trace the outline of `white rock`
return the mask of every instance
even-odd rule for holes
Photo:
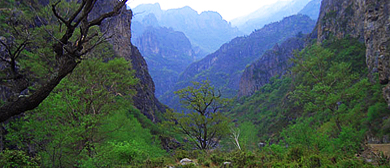
[[[193,161],[187,158],[183,158],[180,162],[183,166],[184,165],[195,163]]]

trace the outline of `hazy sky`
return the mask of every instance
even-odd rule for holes
[[[274,3],[278,1],[292,1],[290,0],[129,0],[127,4],[132,8],[136,7],[140,4],[156,3],[158,2],[163,10],[175,8],[181,8],[179,7],[189,6],[200,13],[203,11],[216,11],[221,14],[224,19],[229,21],[235,18],[247,15],[265,5]]]

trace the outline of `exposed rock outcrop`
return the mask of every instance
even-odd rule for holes
[[[379,82],[386,86],[383,91],[384,97],[390,106],[390,86],[389,81],[390,73],[390,69],[389,65],[390,57],[389,49],[390,45],[390,1],[386,0],[323,0],[322,3],[320,16],[317,25],[318,41],[320,42],[332,36],[339,38],[350,36],[361,39],[361,41],[365,42],[366,48],[366,62],[369,69],[371,82],[377,82],[373,74],[373,73],[378,72],[379,76]]]
[[[177,80],[180,73],[182,73],[189,64],[195,61],[196,57],[196,53],[193,51],[192,46],[190,42],[186,36],[181,32],[175,31],[171,29],[160,27],[154,27],[148,26],[142,35],[135,39],[133,39],[133,44],[137,46],[144,57],[149,67],[149,72],[152,77],[155,84],[156,90],[155,94],[157,98],[162,95],[167,91],[172,89]]]
[[[264,85],[268,83],[271,78],[275,76],[281,76],[286,73],[288,68],[292,66],[292,63],[288,60],[294,56],[294,50],[303,50],[305,42],[303,38],[294,37],[289,39],[285,41],[280,45],[276,44],[272,49],[265,52],[261,58],[256,61],[246,68],[242,76],[241,77],[238,96],[249,96],[253,94],[258,90]]]
[[[338,38],[342,38],[348,35],[352,37],[361,39],[362,42],[364,38],[364,22],[365,0],[323,0],[321,6],[319,18],[317,22],[316,29],[313,31],[318,31],[318,41],[321,42],[326,39],[327,39],[331,36],[334,36]]]
[[[368,67],[371,72],[379,72],[379,82],[386,86],[383,90],[384,97],[390,107],[390,86],[389,82],[390,74],[390,69],[389,65],[390,61],[390,1],[384,0],[366,0],[365,21],[364,34],[365,32],[365,41],[367,49],[366,52],[366,58]]]
[[[165,111],[166,106],[160,103],[157,99],[154,94],[155,90],[155,86],[153,80],[148,72],[148,68],[146,63],[144,59],[136,47],[132,45],[131,40],[131,20],[133,15],[131,10],[126,10],[124,7],[121,12],[118,16],[105,20],[100,27],[102,32],[106,32],[106,37],[111,37],[108,41],[112,44],[114,49],[119,56],[123,57],[127,60],[131,60],[132,67],[135,71],[135,76],[140,79],[139,83],[136,87],[137,95],[133,97],[134,105],[145,115],[154,122],[159,120],[156,116],[157,113]],[[111,10],[116,2],[116,0],[98,0],[94,8],[94,13],[99,14],[97,13],[107,12]]]

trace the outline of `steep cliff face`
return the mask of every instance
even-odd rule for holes
[[[355,38],[360,38],[363,42],[364,34],[364,20],[365,4],[364,0],[323,0],[321,6],[319,18],[317,22],[316,31],[318,31],[318,41],[321,42],[331,36],[336,36],[334,37],[342,38],[349,35]]]
[[[135,76],[140,79],[139,83],[136,87],[137,95],[133,97],[134,105],[145,115],[153,121],[157,121],[158,119],[156,116],[157,113],[164,112],[166,107],[158,101],[154,94],[155,86],[153,81],[148,71],[148,68],[146,62],[136,47],[132,45],[131,40],[131,27],[132,11],[123,8],[120,15],[110,19],[104,21],[100,27],[102,32],[106,32],[106,37],[111,37],[107,40],[113,45],[114,50],[116,51],[119,56],[123,57],[127,60],[131,60],[132,68],[136,71]],[[93,12],[96,14],[97,13],[107,12],[111,10],[116,1],[114,0],[99,0],[96,4]]]
[[[366,48],[366,62],[370,72],[371,81],[376,82],[375,78],[372,74],[378,71],[379,77],[379,82],[386,86],[383,91],[384,96],[390,106],[390,83],[389,85],[390,69],[389,65],[390,57],[389,51],[390,43],[390,1],[384,0],[356,0],[352,1],[348,0],[323,0],[322,3],[320,16],[316,28],[318,35],[318,41],[320,42],[328,38],[329,36],[333,35],[339,38],[349,35],[361,39],[361,41],[365,42]]]
[[[390,85],[389,81],[390,75],[390,69],[389,65],[390,61],[390,1],[386,0],[366,0],[365,21],[365,30],[364,28],[366,47],[367,47],[366,54],[366,59],[368,67],[372,72],[379,72],[379,79],[380,83],[387,86],[383,90],[384,96],[390,107]]]
[[[292,63],[289,62],[289,59],[293,57],[294,53],[294,50],[303,50],[305,42],[304,38],[294,37],[295,38],[290,38],[285,41],[280,45],[276,44],[272,49],[265,52],[261,58],[254,62],[249,66],[245,70],[241,77],[238,96],[249,96],[253,94],[258,90],[264,85],[268,83],[271,78],[278,75],[281,76],[286,73],[288,68],[292,66]]]
[[[196,59],[196,54],[193,50],[190,42],[186,36],[181,32],[175,31],[171,29],[159,27],[154,27],[148,26],[144,32],[141,36],[133,40],[135,45],[137,46],[144,57],[149,67],[149,71],[155,83],[156,89],[156,98],[162,95],[173,87],[177,80],[180,73],[184,71],[186,67]]]

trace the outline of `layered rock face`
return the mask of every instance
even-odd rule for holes
[[[154,94],[155,90],[155,86],[153,81],[148,71],[147,65],[144,59],[136,47],[132,45],[131,40],[131,27],[132,11],[123,8],[121,12],[118,16],[105,20],[100,27],[102,32],[106,32],[106,37],[110,37],[108,40],[113,46],[114,49],[119,56],[123,57],[127,60],[130,60],[132,64],[132,67],[135,71],[135,76],[140,79],[139,83],[135,88],[137,92],[137,95],[133,97],[134,105],[145,115],[154,122],[159,120],[155,115],[160,112],[164,112],[166,107],[158,101]],[[108,12],[112,10],[116,0],[98,0],[94,8],[93,14]]]
[[[366,0],[365,23],[364,31],[366,47],[367,47],[366,54],[366,58],[368,67],[371,72],[379,72],[379,79],[380,83],[387,86],[383,90],[384,97],[390,107],[390,85],[389,81],[390,73],[390,69],[389,65],[390,61],[390,1],[386,0]]]
[[[303,50],[305,42],[303,38],[294,37],[289,39],[285,41],[280,45],[276,44],[272,49],[265,52],[261,58],[256,61],[246,68],[242,76],[241,77],[238,96],[249,96],[253,94],[258,90],[264,85],[268,83],[271,78],[275,76],[281,76],[286,73],[288,68],[292,66],[292,63],[288,60],[294,56],[294,50]]]
[[[390,73],[390,69],[389,65],[390,57],[389,49],[390,45],[390,1],[386,0],[323,0],[322,3],[320,16],[317,25],[318,41],[320,42],[326,39],[330,36],[334,36],[341,38],[349,35],[353,37],[361,39],[365,44],[367,49],[366,52],[366,62],[370,72],[371,81],[376,82],[376,80],[373,73],[378,72],[379,76],[379,82],[386,86],[383,91],[384,96],[390,107],[390,86],[389,81]]]
[[[148,26],[142,35],[135,39],[133,39],[133,44],[137,46],[144,57],[149,67],[149,71],[155,83],[156,89],[155,93],[156,97],[163,95],[166,91],[171,90],[176,82],[180,73],[184,71],[186,67],[196,59],[196,54],[193,50],[190,42],[185,35],[181,32],[175,31],[171,29],[159,27],[154,27]]]
[[[318,31],[318,41],[321,42],[331,36],[334,36],[338,38],[342,38],[348,35],[357,38],[361,39],[363,42],[364,36],[365,4],[364,0],[323,0],[321,6],[319,18],[317,24],[315,31]]]

